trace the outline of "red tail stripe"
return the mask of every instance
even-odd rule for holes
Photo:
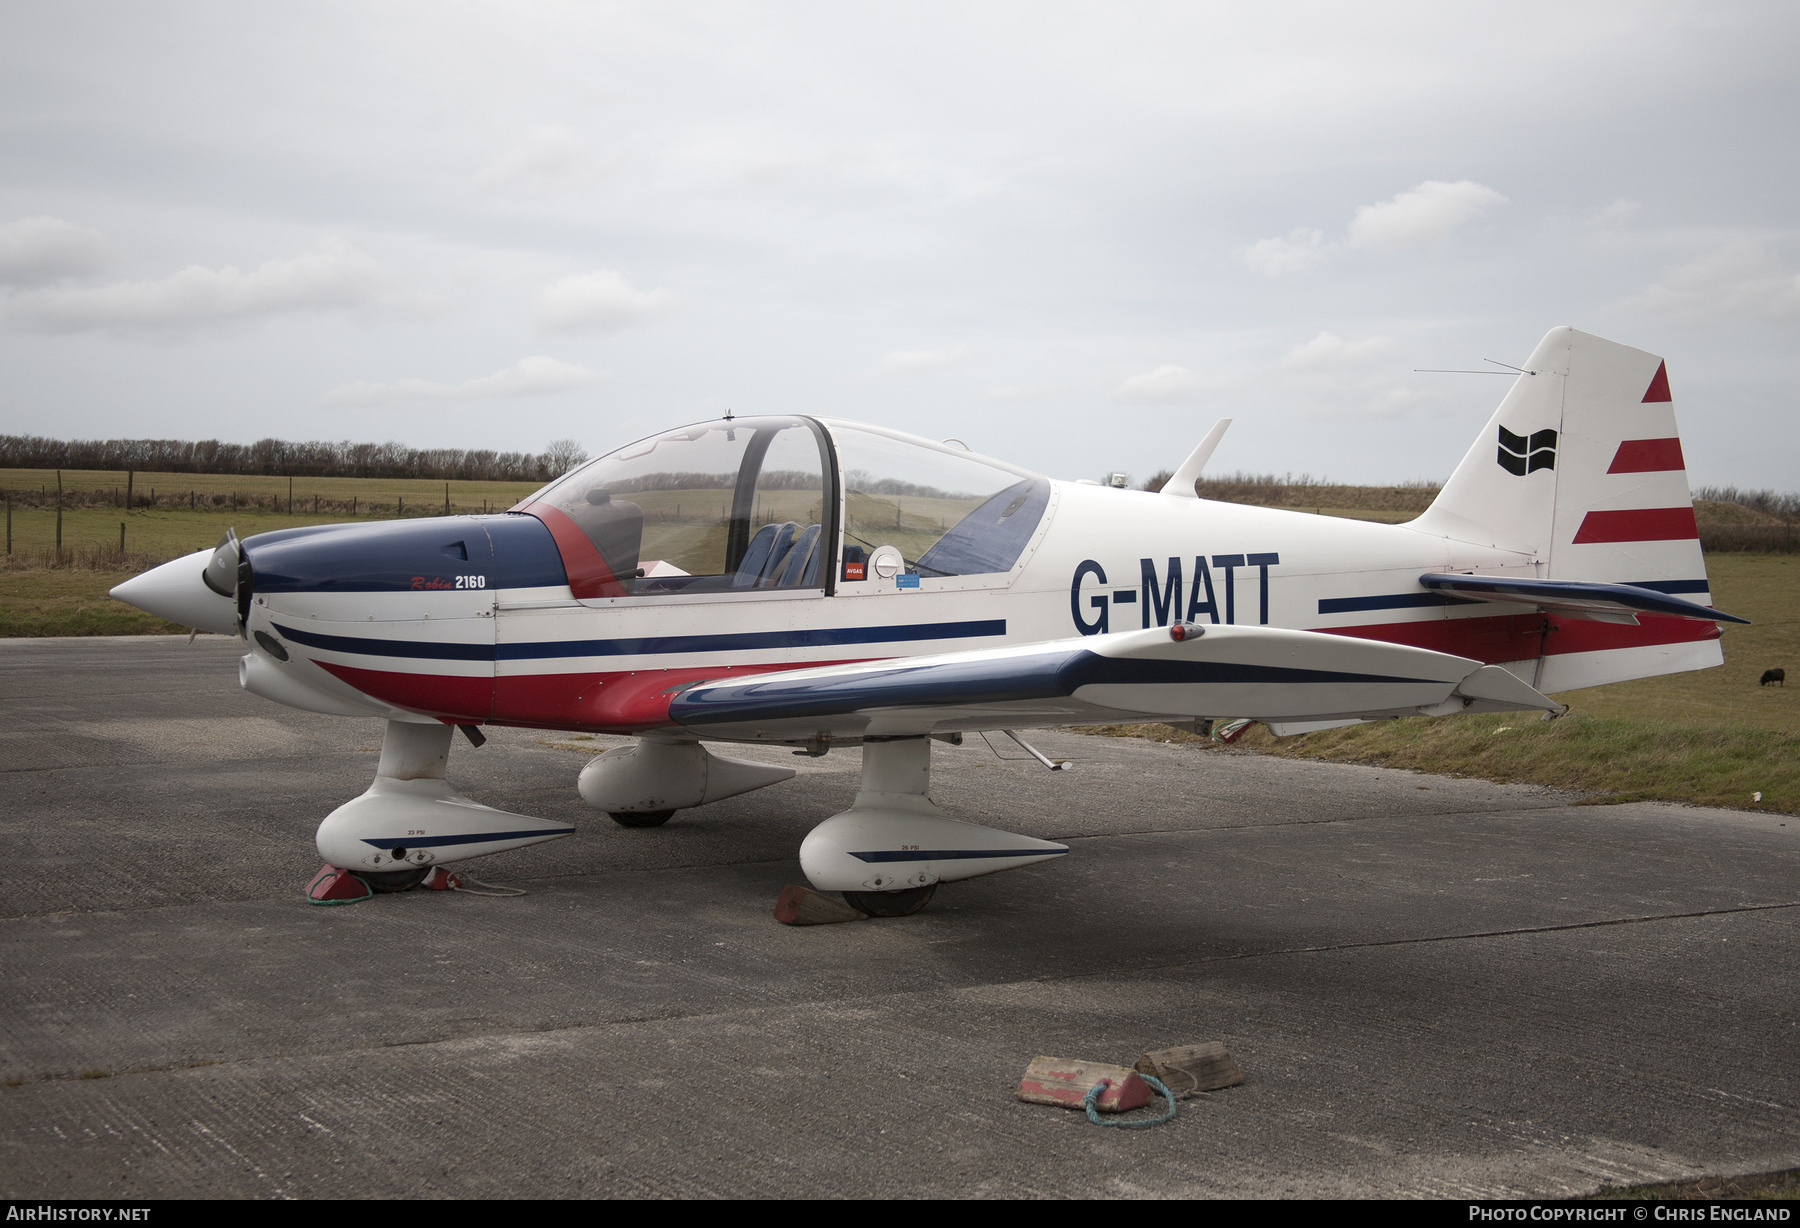
[[[1659,363],[1658,369],[1642,399],[1642,403],[1671,402],[1672,398],[1666,368],[1666,363]]]
[[[1621,443],[1607,472],[1611,474],[1685,470],[1685,464],[1679,437],[1657,439],[1626,440]]]
[[[1572,543],[1583,544],[1698,539],[1698,533],[1693,508],[1689,507],[1636,509],[1613,511],[1592,511],[1587,513]]]

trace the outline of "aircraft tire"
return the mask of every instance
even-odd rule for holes
[[[375,893],[395,893],[409,890],[421,883],[429,872],[429,867],[381,872],[359,872],[357,876],[364,880]]]
[[[630,828],[644,828],[660,826],[667,822],[677,811],[672,810],[641,812],[609,812],[609,816],[619,825]]]
[[[924,886],[888,892],[878,891],[846,891],[842,893],[847,904],[868,916],[881,918],[907,916],[920,911],[932,898],[937,888],[936,882]]]

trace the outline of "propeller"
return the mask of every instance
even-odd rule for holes
[[[221,596],[234,599],[236,606],[236,628],[238,636],[243,637],[254,579],[252,567],[244,552],[233,527],[226,530],[204,568],[201,577],[206,587]]]

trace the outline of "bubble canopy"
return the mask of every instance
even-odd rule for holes
[[[1013,568],[1048,506],[1049,483],[1039,475],[914,437],[854,423],[775,416],[725,419],[684,427],[637,441],[574,469],[514,508],[541,519],[552,531],[577,598],[795,590],[832,591],[841,578],[864,580],[862,561],[884,544],[898,549],[907,572],[923,577],[1002,574]]]

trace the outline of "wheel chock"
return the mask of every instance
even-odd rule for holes
[[[1156,1077],[1177,1094],[1193,1094],[1241,1084],[1244,1076],[1222,1042],[1203,1042],[1197,1044],[1174,1047],[1143,1053],[1134,1065],[1138,1072]]]
[[[1088,1093],[1096,1084],[1106,1083],[1106,1087],[1095,1100],[1095,1107],[1102,1112],[1119,1113],[1141,1108],[1153,1098],[1151,1088],[1137,1072],[1123,1066],[1044,1056],[1033,1058],[1015,1093],[1019,1100],[1083,1111]]]
[[[462,885],[462,878],[441,866],[432,868],[419,885],[424,888],[439,891],[459,889]]]
[[[308,883],[303,893],[308,903],[321,905],[354,903],[368,898],[374,893],[369,886],[350,871],[328,863]]]
[[[865,914],[845,903],[801,885],[791,884],[784,887],[773,910],[773,916],[783,924],[801,926],[839,923],[864,919]]]

